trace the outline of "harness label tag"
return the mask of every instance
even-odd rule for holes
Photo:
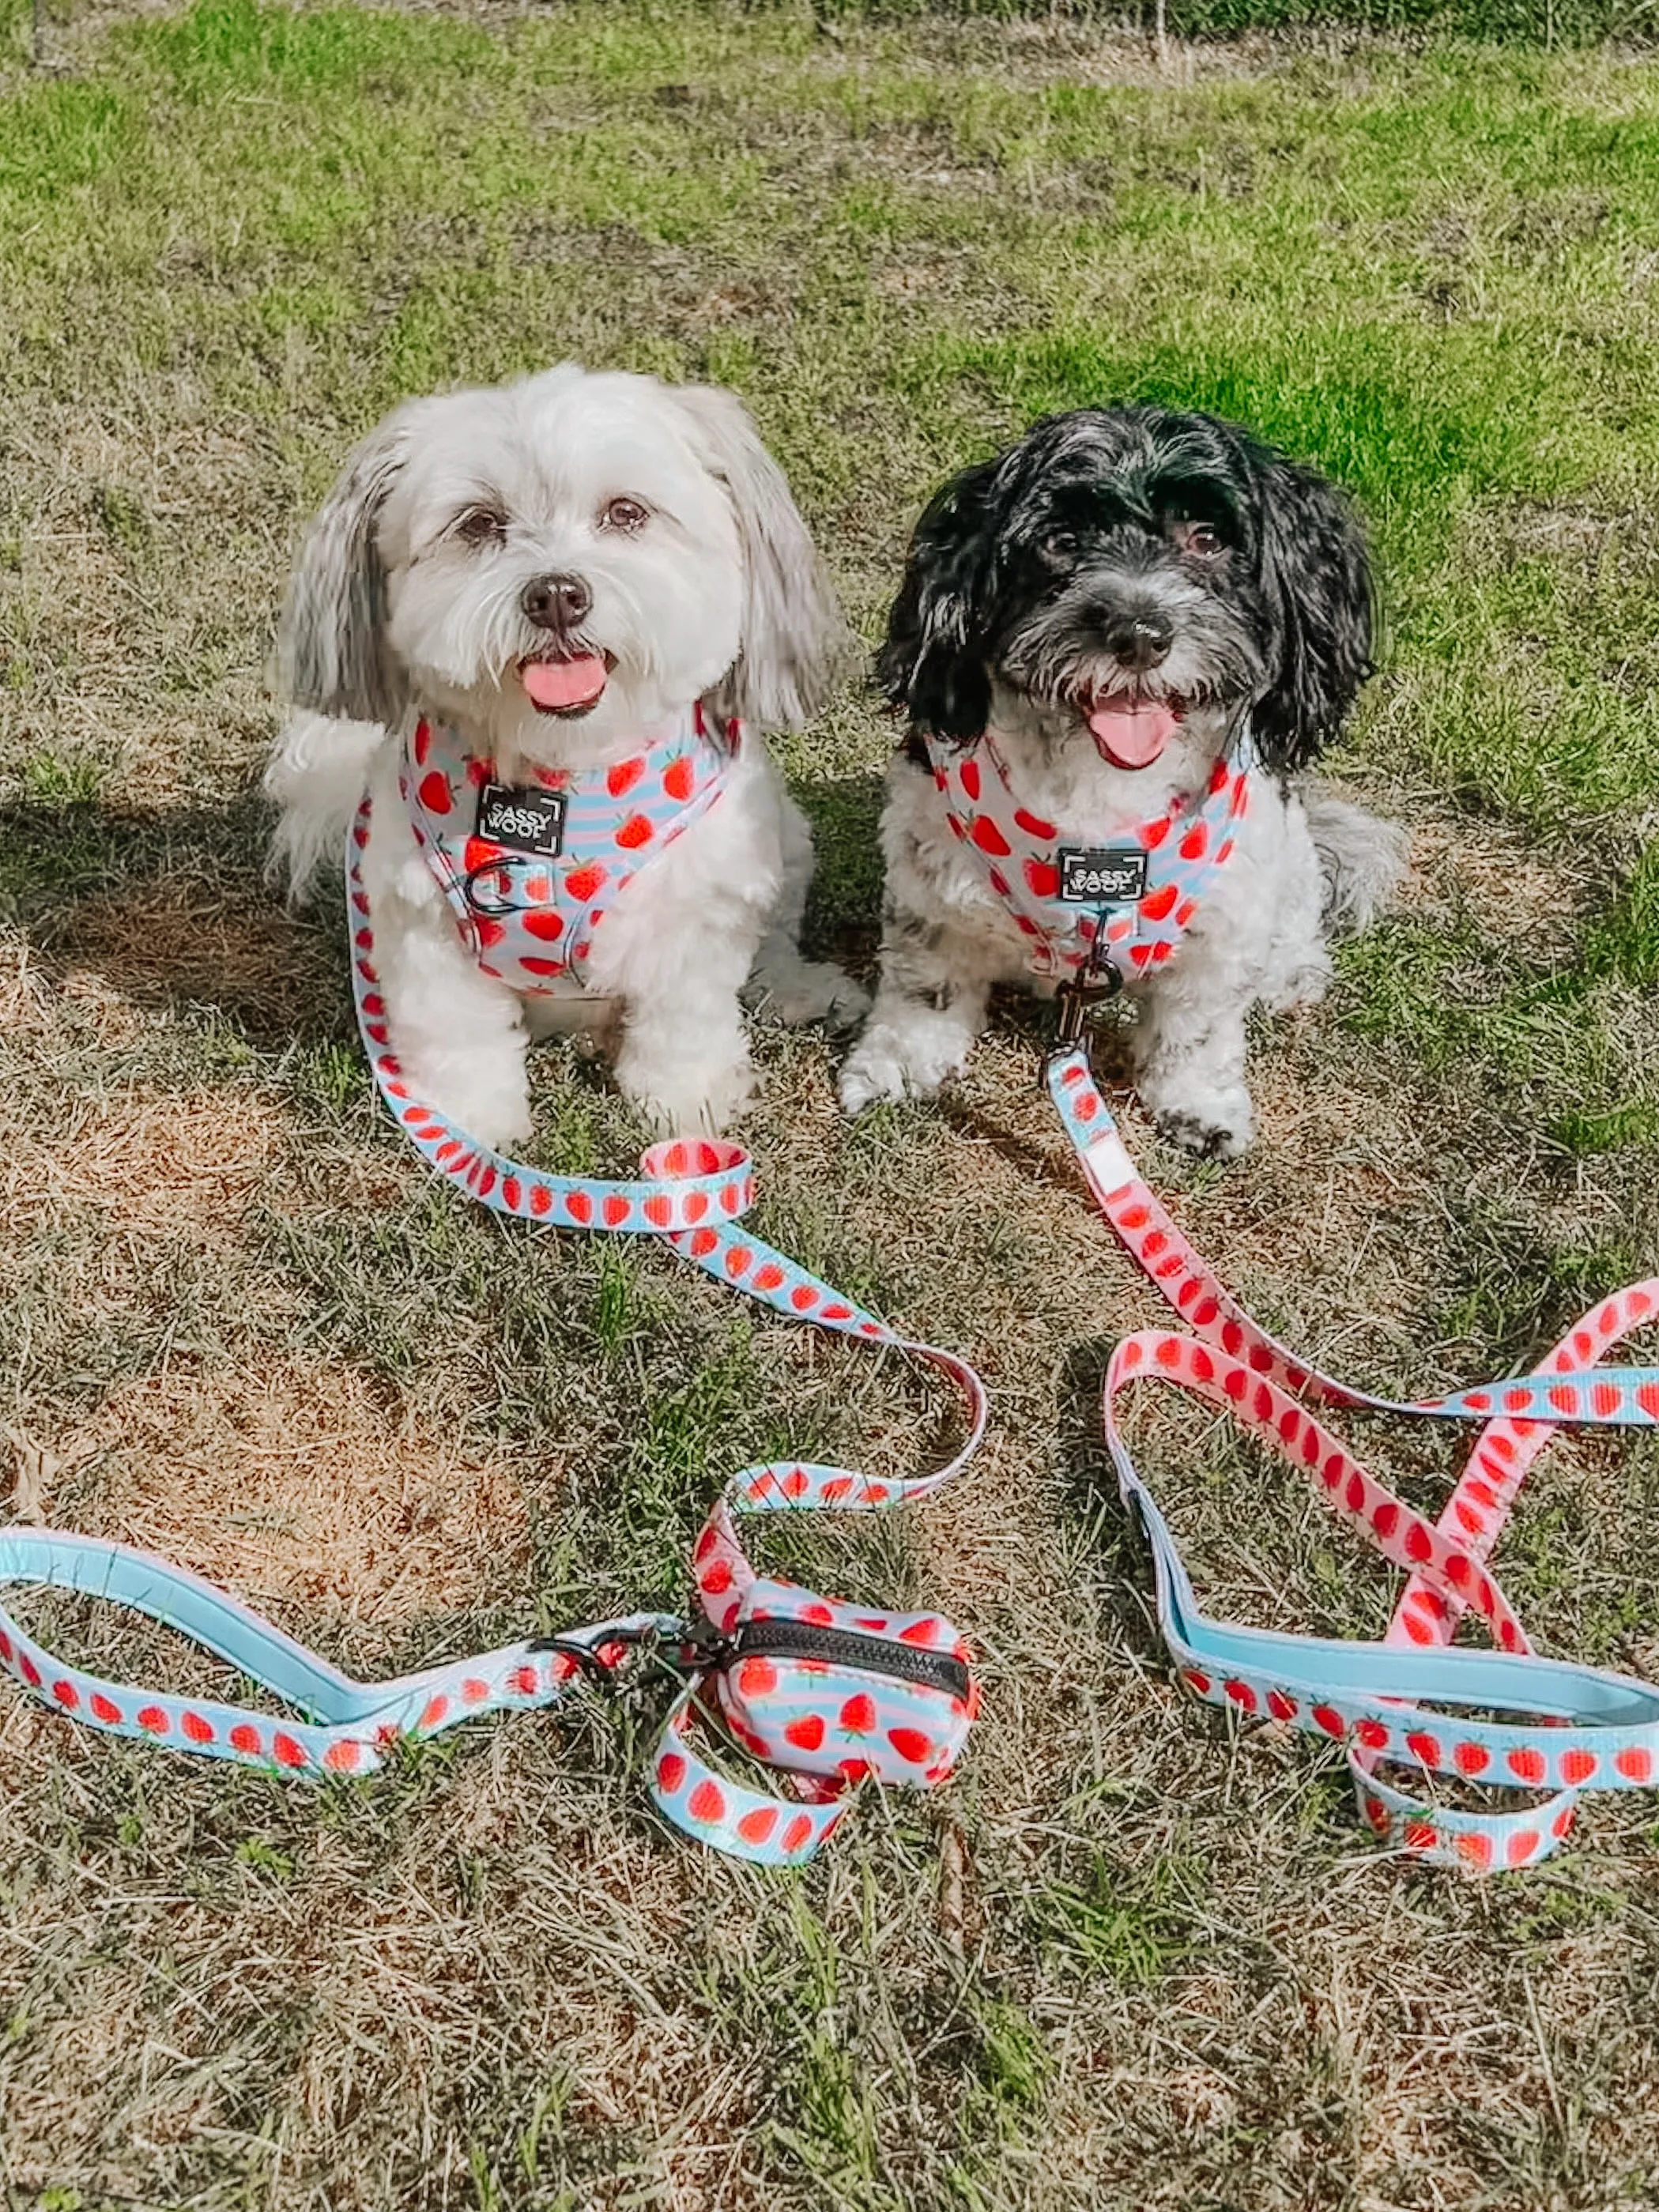
[[[486,782],[479,792],[475,831],[478,838],[511,850],[551,859],[562,852],[568,801],[563,793]]]
[[[1146,894],[1148,854],[1139,848],[1097,848],[1060,847],[1056,854],[1060,872],[1059,896],[1062,902],[1100,905],[1137,902]]]

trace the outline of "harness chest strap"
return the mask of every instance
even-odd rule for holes
[[[952,834],[981,866],[987,883],[1027,942],[1030,967],[1040,975],[1062,977],[1110,963],[1126,981],[1172,958],[1216,876],[1235,856],[1237,826],[1248,815],[1254,750],[1245,731],[1228,757],[1216,763],[1204,793],[1109,840],[1110,853],[1144,856],[1146,886],[1139,895],[1106,904],[1068,894],[1064,857],[1100,847],[1099,834],[1071,831],[1034,813],[1013,789],[998,745],[988,732],[967,750],[924,739]]]
[[[1482,1871],[1543,1858],[1568,1832],[1581,1788],[1638,1789],[1659,1778],[1659,1690],[1632,1677],[1538,1656],[1487,1563],[1527,1470],[1560,1425],[1659,1426],[1659,1367],[1601,1367],[1595,1363],[1632,1329],[1659,1320],[1659,1279],[1635,1284],[1600,1302],[1530,1374],[1434,1399],[1395,1402],[1353,1388],[1308,1365],[1261,1329],[1220,1284],[1139,1176],[1080,1050],[1052,1058],[1048,1085],[1106,1219],[1192,1333],[1140,1330],[1115,1346],[1103,1389],[1104,1430],[1124,1498],[1139,1510],[1152,1549],[1159,1624],[1189,1687],[1209,1702],[1322,1735],[1346,1746],[1363,1814],[1380,1838],[1417,1856]],[[1118,1403],[1133,1384],[1154,1379],[1215,1405],[1304,1474],[1341,1518],[1409,1577],[1384,1641],[1373,1643],[1279,1634],[1213,1620],[1200,1609],[1168,1524],[1122,1438]],[[1376,1480],[1312,1410],[1316,1405],[1481,1424],[1471,1455],[1442,1514],[1432,1522]],[[1381,1763],[1425,1775],[1555,1794],[1515,1813],[1486,1813],[1430,1802],[1379,1778]],[[1450,1647],[1466,1611],[1482,1620],[1496,1650]]]
[[[411,830],[444,896],[464,941],[484,973],[525,993],[546,992],[562,975],[583,981],[595,938],[620,892],[721,797],[742,741],[741,726],[734,720],[715,732],[699,702],[681,728],[629,759],[599,769],[570,773],[532,769],[530,783],[512,789],[498,785],[491,761],[467,752],[454,731],[423,717],[410,733],[398,780]]]
[[[528,1223],[659,1236],[710,1274],[798,1321],[912,1355],[944,1373],[961,1393],[968,1419],[963,1443],[945,1467],[916,1479],[883,1480],[834,1466],[780,1461],[743,1469],[728,1486],[698,1538],[692,1565],[702,1626],[656,1613],[637,1613],[371,1685],[351,1680],[210,1583],[128,1546],[31,1528],[0,1531],[0,1581],[84,1589],[167,1622],[306,1716],[291,1721],[226,1702],[137,1689],[64,1665],[0,1611],[0,1664],[48,1704],[95,1727],[231,1760],[313,1776],[371,1771],[399,1737],[430,1735],[471,1716],[556,1703],[580,1672],[613,1670],[642,1637],[683,1653],[687,1681],[668,1717],[653,1765],[652,1796],[673,1823],[717,1849],[766,1864],[797,1863],[810,1856],[838,1822],[862,1778],[925,1789],[942,1781],[956,1764],[978,1705],[963,1639],[942,1616],[855,1607],[755,1572],[737,1533],[743,1516],[818,1510],[881,1510],[929,1495],[968,1463],[985,1431],[987,1394],[973,1367],[947,1351],[914,1342],[738,1225],[754,1197],[751,1164],[735,1144],[688,1139],[652,1147],[635,1182],[546,1175],[489,1150],[410,1093],[389,1041],[359,860],[369,829],[367,799],[354,826],[347,872],[355,989],[361,1029],[382,1097],[416,1149],[446,1178],[493,1210]],[[717,1772],[695,1746],[698,1715],[717,1717],[723,1733],[789,1778],[793,1803]]]

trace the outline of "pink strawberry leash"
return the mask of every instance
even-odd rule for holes
[[[1639,1282],[1599,1303],[1532,1373],[1420,1401],[1392,1401],[1327,1376],[1259,1328],[1188,1243],[1137,1171],[1080,1048],[1050,1057],[1048,1085],[1094,1194],[1120,1240],[1186,1324],[1186,1331],[1139,1330],[1116,1345],[1103,1390],[1105,1433],[1124,1498],[1138,1510],[1152,1546],[1159,1624],[1185,1682],[1200,1697],[1246,1717],[1291,1724],[1346,1747],[1363,1814],[1380,1840],[1420,1857],[1482,1871],[1534,1863],[1569,1832],[1580,1790],[1644,1788],[1659,1774],[1659,1690],[1632,1677],[1537,1655],[1488,1564],[1526,1471],[1560,1425],[1659,1426],[1659,1368],[1596,1364],[1628,1332],[1659,1319],[1659,1279]],[[1212,1620],[1201,1610],[1168,1524],[1129,1453],[1119,1425],[1119,1401],[1141,1382],[1156,1381],[1212,1404],[1292,1466],[1361,1540],[1408,1577],[1386,1638],[1376,1643],[1274,1633]],[[1371,1475],[1311,1409],[1329,1407],[1482,1425],[1467,1466],[1438,1519],[1431,1522]],[[1520,1810],[1473,1810],[1430,1800],[1421,1784],[1433,1777],[1537,1794]],[[1452,1646],[1452,1637],[1466,1613],[1480,1621],[1495,1650]],[[1381,1778],[1383,1767],[1418,1779],[1409,1790]]]
[[[639,1613],[514,1644],[377,1685],[352,1680],[215,1585],[151,1554],[100,1540],[24,1528],[0,1530],[0,1583],[76,1589],[157,1619],[217,1656],[295,1715],[114,1683],[59,1662],[7,1613],[0,1610],[0,1666],[54,1709],[94,1727],[210,1756],[310,1777],[370,1772],[395,1745],[496,1711],[543,1708],[565,1695],[577,1676],[611,1676],[642,1644],[681,1680],[653,1761],[651,1792],[666,1817],[687,1833],[729,1854],[770,1865],[803,1863],[835,1828],[863,1781],[929,1790],[957,1763],[979,1701],[965,1639],[943,1617],[848,1604],[755,1571],[737,1534],[741,1518],[775,1513],[884,1510],[927,1496],[963,1468],[978,1448],[987,1420],[986,1390],[972,1366],[948,1351],[912,1341],[740,1226],[755,1194],[750,1159],[736,1145],[693,1138],[653,1146],[633,1182],[545,1175],[489,1150],[411,1093],[389,1038],[359,860],[368,830],[366,799],[353,830],[347,871],[355,994],[361,1030],[381,1097],[410,1140],[438,1173],[483,1205],[530,1224],[659,1237],[716,1279],[799,1322],[914,1356],[947,1375],[964,1400],[967,1434],[947,1464],[924,1476],[885,1481],[837,1467],[787,1461],[746,1468],[733,1478],[698,1538],[692,1562],[698,1618]],[[785,1796],[739,1779],[710,1755],[718,1747],[782,1772]]]

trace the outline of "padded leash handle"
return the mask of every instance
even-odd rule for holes
[[[1052,1056],[1048,1087],[1095,1196],[1120,1240],[1193,1332],[1138,1331],[1115,1347],[1103,1393],[1103,1426],[1124,1499],[1139,1511],[1152,1547],[1158,1622],[1188,1686],[1210,1702],[1322,1735],[1346,1747],[1363,1814],[1381,1839],[1424,1858],[1483,1871],[1540,1860],[1569,1832],[1579,1790],[1644,1788],[1659,1774],[1659,1691],[1630,1676],[1539,1657],[1487,1564],[1528,1468],[1561,1425],[1659,1426],[1659,1368],[1595,1364],[1626,1334],[1659,1317],[1659,1279],[1629,1285],[1585,1315],[1532,1373],[1432,1399],[1400,1402],[1358,1389],[1304,1363],[1260,1328],[1188,1243],[1136,1170],[1080,1049]],[[1364,1541],[1407,1572],[1407,1585],[1382,1644],[1281,1635],[1213,1620],[1200,1607],[1172,1534],[1121,1435],[1117,1401],[1133,1383],[1158,1380],[1216,1406],[1301,1472]],[[1431,1522],[1368,1473],[1311,1409],[1324,1406],[1482,1424],[1471,1455],[1439,1519]],[[1431,1802],[1378,1778],[1380,1765],[1554,1795],[1517,1813],[1473,1812]],[[1451,1645],[1459,1620],[1474,1612],[1498,1648],[1487,1653]]]

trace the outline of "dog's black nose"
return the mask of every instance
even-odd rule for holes
[[[1123,666],[1142,671],[1157,665],[1167,657],[1174,640],[1174,626],[1167,617],[1157,611],[1146,611],[1131,615],[1123,614],[1109,618],[1104,626],[1106,646]]]
[[[580,623],[592,610],[592,592],[581,578],[564,574],[549,574],[532,580],[520,594],[523,612],[536,627],[555,631],[569,631]]]

